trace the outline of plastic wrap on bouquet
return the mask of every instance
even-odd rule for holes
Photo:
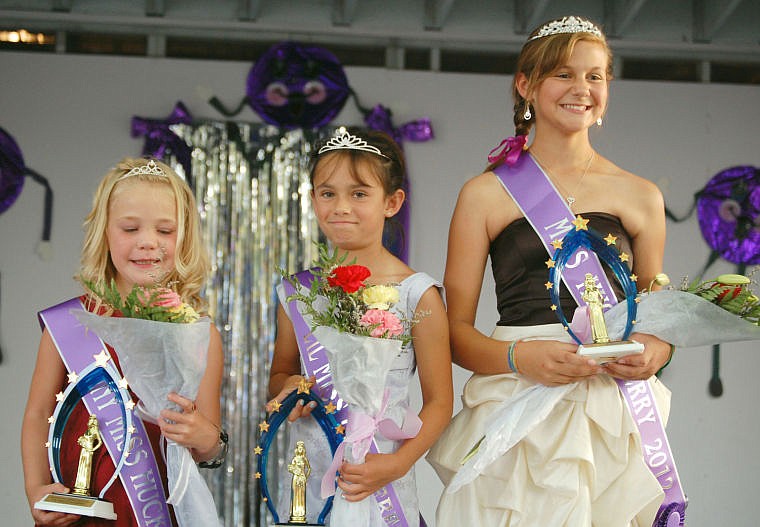
[[[483,438],[475,445],[464,459],[461,467],[456,473],[447,487],[446,492],[455,493],[463,486],[475,480],[487,467],[521,440],[546,418],[555,405],[574,387],[575,383],[552,387],[537,384],[502,402],[494,412],[494,416],[485,431]]]
[[[692,293],[678,290],[661,290],[640,295],[638,308],[637,321],[634,327],[635,332],[651,334],[679,347],[688,347],[712,345],[727,342],[756,340],[760,339],[760,327]],[[625,306],[619,304],[604,313],[610,335],[618,335],[622,333],[626,318]]]
[[[335,387],[343,400],[349,404],[350,411],[344,443],[344,459],[351,463],[363,463],[370,447],[383,406],[386,377],[393,360],[400,352],[402,344],[400,340],[359,336],[341,332],[329,327],[319,326],[313,332],[315,337],[326,349]],[[350,503],[342,499],[335,499],[331,515],[331,525],[369,525],[372,509],[375,505],[373,499],[365,499],[359,502]],[[324,481],[333,482],[333,475],[328,473],[323,481],[323,497],[326,490]],[[340,494],[341,490],[337,488],[336,493]]]
[[[87,312],[76,312],[78,320],[115,349],[125,378],[140,401],[137,408],[138,413],[143,419],[156,423],[162,409],[178,410],[177,405],[167,400],[168,393],[173,392],[190,399],[195,399],[202,378],[205,371],[210,334],[210,319],[205,317],[194,323],[171,323],[121,317],[103,317]],[[188,449],[167,440],[166,460],[169,494],[167,502],[172,504],[180,527],[204,527],[220,525],[213,498]]]

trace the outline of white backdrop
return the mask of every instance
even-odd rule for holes
[[[250,63],[0,52],[0,125],[17,139],[28,166],[48,177],[55,193],[52,260],[43,262],[34,251],[42,229],[43,188],[29,179],[18,201],[0,217],[0,271],[1,275],[0,338],[4,359],[0,367],[0,467],[0,506],[7,526],[30,525],[19,454],[20,425],[39,338],[36,311],[78,293],[72,277],[77,268],[82,237],[81,224],[98,180],[123,155],[139,155],[143,140],[129,137],[131,116],[166,117],[177,100],[183,100],[195,117],[221,118],[199,94],[211,91],[232,107],[242,98]],[[487,152],[511,131],[509,76],[452,74],[347,67],[348,80],[366,107],[380,102],[392,109],[396,125],[423,116],[431,117],[436,135],[434,142],[405,144],[412,184],[412,224],[410,257],[412,266],[442,279],[449,220],[460,184],[483,169]],[[689,209],[694,193],[721,169],[737,165],[760,165],[760,87],[703,84],[614,81],[610,109],[603,128],[592,135],[599,152],[626,168],[659,184],[669,207],[679,215]],[[760,458],[755,453],[760,424],[755,407],[760,392],[755,381],[760,365],[757,343],[723,345],[721,371],[726,393],[716,400],[706,393],[711,364],[709,348],[680,349],[662,379],[674,391],[668,432],[689,500],[689,527],[756,525],[756,489],[760,487]],[[669,223],[665,268],[673,280],[698,272],[709,254],[694,217],[682,224]],[[424,515],[432,527],[435,506],[442,487],[424,459],[418,466],[418,484]],[[477,325],[487,333],[496,319],[492,281],[486,280]],[[360,115],[350,101],[334,124],[361,124]],[[456,411],[466,372],[455,367]],[[734,265],[719,261],[709,274],[733,271]],[[249,108],[238,119],[260,121]]]

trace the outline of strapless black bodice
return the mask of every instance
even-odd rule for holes
[[[524,326],[559,322],[556,313],[550,309],[551,303],[549,293],[545,285],[548,279],[548,269],[545,263],[549,256],[538,236],[525,218],[520,218],[507,226],[490,244],[490,254],[495,284],[498,311],[500,315],[498,326]],[[627,253],[631,258],[627,263],[630,269],[633,265],[633,260],[630,237],[617,217],[610,214],[598,212],[581,213],[583,217],[589,220],[588,226],[605,237],[608,233],[618,237],[616,245],[619,251]],[[560,301],[566,319],[571,321],[576,303],[563,283],[560,288]],[[623,292],[611,269],[603,262],[603,266],[618,299],[623,299]]]

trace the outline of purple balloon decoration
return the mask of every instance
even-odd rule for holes
[[[702,235],[710,247],[726,260],[741,265],[753,265],[760,264],[760,170],[752,166],[736,166],[724,170],[715,175],[698,194],[697,207],[697,214]]]
[[[379,104],[364,113],[364,121],[368,128],[385,132],[396,140],[399,145],[403,145],[403,140],[409,140],[415,142],[422,142],[430,140],[434,138],[432,126],[429,118],[423,118],[406,123],[397,128],[393,126],[391,110]]]
[[[171,130],[171,125],[178,124],[188,124],[192,123],[192,117],[183,103],[178,101],[170,115],[164,120],[149,119],[133,116],[131,124],[131,136],[135,138],[145,136],[145,142],[141,153],[163,160],[169,154],[173,155],[182,166],[185,172],[185,177],[190,183],[191,179],[191,147]]]
[[[304,45],[290,41],[274,45],[261,55],[249,72],[247,80],[247,99],[251,107],[265,122],[284,128],[317,128],[325,126],[341,111],[351,91],[343,67],[335,56],[329,51],[321,47]]]
[[[0,127],[0,214],[7,210],[15,201],[22,191],[25,178],[25,174],[26,170],[24,160],[20,149],[13,137]]]

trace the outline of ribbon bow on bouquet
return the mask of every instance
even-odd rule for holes
[[[338,468],[344,460],[356,464],[363,463],[368,452],[378,452],[372,440],[377,429],[387,438],[394,440],[415,437],[421,426],[419,418],[408,409],[403,425],[399,428],[392,420],[384,418],[388,402],[388,393],[385,387],[386,377],[393,360],[401,350],[402,340],[361,336],[338,331],[332,327],[320,326],[314,329],[314,336],[325,346],[335,387],[343,400],[349,405],[349,411],[346,437],[337,450],[332,463],[322,481],[322,497],[342,493],[340,489],[335,490],[334,478]],[[370,498],[353,503],[340,499],[334,501],[330,522],[335,525],[369,525],[372,508],[376,506]]]

